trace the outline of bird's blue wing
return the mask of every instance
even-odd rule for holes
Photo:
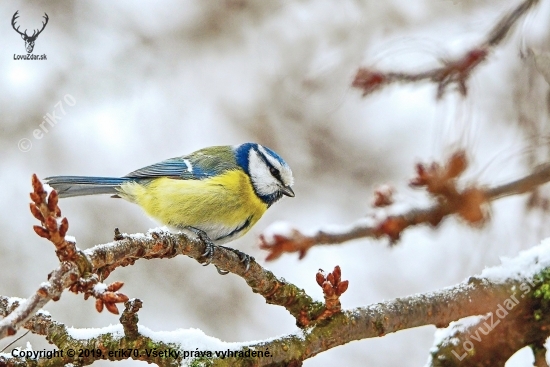
[[[165,160],[136,170],[123,177],[130,178],[144,178],[167,177],[178,179],[200,179],[200,173],[196,172],[194,175],[192,168],[192,163],[187,159],[183,157],[178,157]],[[195,174],[199,173],[199,177]]]
[[[168,177],[176,179],[202,179],[219,174],[229,169],[234,169],[237,167],[234,157],[229,149],[225,147],[210,147],[193,153],[187,156],[179,157],[168,159],[152,165],[144,167],[130,173],[123,177],[132,178],[144,178],[142,179],[161,177]]]

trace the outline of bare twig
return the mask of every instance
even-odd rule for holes
[[[60,261],[77,261],[77,251],[75,243],[66,240],[65,236],[68,230],[68,222],[67,218],[62,218],[58,224],[58,220],[61,216],[61,211],[58,205],[58,193],[53,189],[48,196],[36,174],[33,174],[32,179],[33,192],[30,195],[32,202],[30,205],[31,212],[35,218],[41,222],[41,226],[34,226],[33,228],[37,235],[47,239],[55,245],[56,249],[56,253]]]
[[[260,246],[270,252],[266,260],[274,260],[286,252],[298,252],[302,259],[310,248],[317,245],[327,245],[338,244],[360,238],[387,238],[394,242],[399,239],[404,230],[412,226],[427,224],[431,226],[437,226],[442,220],[451,215],[456,215],[468,223],[474,225],[484,224],[487,211],[485,206],[494,200],[508,196],[517,195],[529,192],[550,181],[550,163],[538,166],[532,173],[522,178],[502,185],[489,188],[471,186],[459,190],[456,185],[456,178],[465,168],[464,155],[460,152],[456,152],[445,165],[417,166],[417,177],[410,183],[414,186],[423,186],[437,201],[435,205],[422,209],[413,209],[401,215],[391,215],[374,224],[370,221],[360,220],[355,223],[337,230],[326,231],[321,229],[311,235],[305,234],[297,229],[293,229],[288,233],[276,233],[270,238],[265,235],[260,235]]]
[[[368,68],[360,68],[355,76],[352,86],[363,90],[363,96],[373,92],[385,86],[395,83],[407,83],[425,81],[430,81],[438,85],[437,96],[440,99],[443,95],[447,86],[451,84],[456,84],[461,94],[466,96],[467,92],[466,82],[472,71],[481,63],[486,59],[490,51],[502,41],[520,17],[524,15],[530,8],[536,4],[540,0],[526,0],[509,13],[504,16],[493,28],[482,43],[468,52],[463,56],[453,61],[446,61],[442,67],[416,73],[392,72],[384,72]]]

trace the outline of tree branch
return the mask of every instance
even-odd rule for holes
[[[550,295],[549,291],[550,268],[545,268],[533,277],[509,288],[505,298],[493,304],[493,309],[482,316],[472,318],[454,323],[443,331],[443,337],[436,341],[436,345],[431,354],[431,366],[435,367],[468,366],[480,366],[484,365],[499,366],[504,366],[508,359],[518,350],[525,346],[531,346],[535,356],[536,364],[542,366],[546,365],[544,343],[550,332]]]
[[[59,267],[50,274],[48,282],[42,284],[39,288],[36,293],[24,301],[14,310],[8,314],[8,310],[4,309],[0,303],[0,314],[6,316],[0,322],[0,339],[9,336],[14,335],[20,327],[32,317],[42,307],[51,300],[55,301],[59,299],[64,289],[68,288],[79,276],[78,270],[74,263],[68,262],[63,262]]]
[[[466,53],[461,57],[453,61],[445,61],[441,67],[417,73],[393,72],[385,72],[379,71],[369,68],[360,68],[356,74],[352,86],[363,90],[363,97],[371,93],[393,83],[408,83],[424,81],[430,81],[438,85],[437,98],[441,98],[444,94],[447,87],[451,84],[456,84],[461,94],[466,96],[467,92],[466,82],[473,70],[486,59],[490,51],[502,41],[518,20],[533,6],[540,0],[526,0],[512,11],[504,16],[492,29],[481,44]]]
[[[329,230],[320,229],[309,235],[289,225],[283,229],[269,228],[260,236],[260,246],[270,252],[266,260],[274,260],[286,252],[298,252],[302,259],[311,247],[319,245],[333,245],[361,238],[387,238],[393,242],[397,241],[407,228],[418,225],[427,224],[434,227],[440,224],[442,220],[451,215],[456,215],[468,223],[474,225],[483,224],[487,210],[483,207],[493,201],[507,196],[518,195],[529,192],[550,181],[550,163],[543,164],[535,168],[534,172],[520,179],[501,185],[490,188],[478,187],[468,187],[461,189],[457,188],[456,179],[465,169],[465,162],[458,162],[464,158],[459,151],[453,155],[443,167],[433,164],[429,166],[418,165],[417,170],[418,177],[412,180],[412,186],[426,186],[427,192],[435,198],[436,204],[426,208],[415,208],[399,215],[391,215],[377,222],[370,219],[361,219],[351,225]]]
[[[502,318],[502,322],[494,326],[488,336],[482,335],[483,343],[475,344],[475,354],[479,359],[464,359],[460,366],[478,366],[474,362],[502,355],[499,360],[505,361],[516,351],[536,340],[540,341],[548,335],[550,328],[550,302],[546,297],[550,292],[550,258],[546,255],[550,250],[550,240],[499,266],[486,270],[481,274],[455,286],[423,294],[405,297],[348,310],[334,315],[311,327],[277,339],[260,342],[232,344],[219,342],[208,336],[193,337],[196,344],[205,346],[199,352],[210,351],[210,357],[187,354],[187,362],[198,361],[208,362],[215,366],[273,366],[277,365],[298,366],[305,360],[334,347],[356,340],[382,336],[393,332],[425,325],[434,325],[441,328],[456,320],[469,316],[496,313],[514,297],[518,299],[517,306]],[[74,335],[79,333],[67,329],[64,325],[53,322],[49,316],[39,315],[33,319],[41,327],[31,327],[45,332],[46,338],[61,350],[100,350],[104,359],[121,349],[137,349],[136,355],[113,355],[110,360],[132,359],[149,361],[164,366],[178,365],[182,362],[189,335],[177,330],[169,340],[178,340],[167,344],[155,333],[140,325],[135,333],[137,318],[135,314],[140,305],[133,302],[126,302],[126,310],[121,318],[122,325],[114,330],[100,330],[86,339],[77,339]],[[38,360],[43,365],[56,365],[67,363],[91,364],[96,358],[64,358]],[[179,352],[179,357],[154,359],[145,357],[152,347],[158,350],[170,349]],[[456,359],[452,348],[441,348],[433,360]],[[498,350],[496,354],[492,344],[485,341],[505,339],[506,348]],[[15,367],[22,359],[0,357],[0,363]],[[228,351],[242,351],[241,355],[219,357],[215,353]],[[247,351],[270,351],[268,356],[245,356]],[[513,331],[513,327],[521,328],[514,332],[517,337],[509,338],[508,333]],[[453,340],[457,335],[453,335],[443,340]],[[460,357],[462,352],[457,346],[456,352]],[[488,320],[485,315],[480,321]]]
[[[131,265],[138,259],[169,258],[180,255],[185,255],[191,257],[200,262],[204,260],[203,256],[205,245],[199,238],[193,239],[182,233],[175,234],[159,229],[149,231],[146,235],[125,235],[122,239],[106,244],[96,246],[84,251],[92,266],[92,271],[104,279],[117,267]],[[244,279],[254,293],[257,293],[264,297],[267,303],[285,307],[297,321],[298,326],[305,326],[317,320],[326,310],[325,304],[321,302],[316,302],[301,289],[290,283],[278,278],[271,272],[263,268],[252,257],[248,271],[236,253],[223,247],[216,247],[211,263],[222,269],[237,275]]]

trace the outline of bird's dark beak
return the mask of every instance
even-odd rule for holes
[[[285,187],[281,187],[280,190],[283,194],[289,197],[295,197],[295,193],[294,192],[290,186],[283,186]]]

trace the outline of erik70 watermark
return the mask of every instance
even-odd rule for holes
[[[46,124],[52,129],[58,122],[58,120],[62,120],[67,113],[63,105],[71,107],[76,105],[76,100],[71,94],[66,94],[63,99],[58,101],[54,106],[54,108],[51,113],[46,113],[43,117],[43,121],[38,125],[41,129],[34,129],[32,135],[34,139],[39,140],[43,138],[46,133],[50,132]],[[32,148],[32,141],[28,138],[23,138],[19,140],[18,145],[19,150],[23,152],[29,152]],[[56,114],[58,109],[60,111],[60,115]]]

